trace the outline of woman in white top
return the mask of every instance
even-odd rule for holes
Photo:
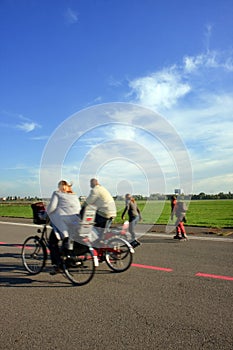
[[[53,266],[53,270],[50,274],[55,274],[61,271],[59,269],[60,261],[60,256],[58,244],[58,241],[62,239],[68,238],[70,233],[76,228],[81,218],[78,217],[81,207],[79,199],[76,194],[72,191],[71,186],[66,181],[62,180],[58,184],[58,190],[53,192],[50,202],[47,208],[47,212],[50,219],[53,229],[51,232],[49,239],[50,251],[51,259]]]
[[[79,214],[81,207],[79,199],[77,195],[72,191],[71,186],[66,181],[62,180],[58,183],[58,190],[53,192],[50,202],[47,208],[47,212],[52,223],[57,229],[56,235],[58,239],[63,239],[69,236],[69,232],[72,228],[74,223],[77,222],[77,214]]]

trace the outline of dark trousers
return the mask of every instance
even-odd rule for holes
[[[103,228],[105,228],[106,224],[109,219],[102,216],[97,213],[96,212],[95,221],[95,226]]]
[[[112,220],[114,218],[106,218],[102,216],[97,213],[96,212],[95,221],[95,226],[97,230],[99,233],[99,240],[104,239],[104,236],[105,228],[107,229],[111,226]]]
[[[61,262],[60,257],[60,252],[58,244],[59,240],[57,238],[55,233],[53,229],[52,230],[49,237],[49,243],[50,253],[51,261],[53,265],[59,266]]]

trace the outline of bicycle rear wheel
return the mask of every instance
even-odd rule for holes
[[[105,252],[105,256],[107,265],[114,271],[117,272],[123,272],[127,270],[131,265],[133,260],[133,256],[129,246],[126,241],[118,237],[114,237],[109,240],[108,239],[107,246]]]
[[[23,264],[26,270],[31,274],[35,275],[41,272],[45,265],[47,257],[46,248],[45,246],[38,236],[31,236],[27,238],[23,244],[21,255]]]
[[[81,255],[78,255],[71,258],[63,258],[63,269],[68,279],[75,285],[80,286],[89,283],[94,276],[95,272],[95,268],[94,257],[92,250],[88,249],[87,250],[87,251]]]

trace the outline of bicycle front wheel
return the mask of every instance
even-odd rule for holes
[[[133,256],[129,246],[126,241],[118,237],[113,237],[106,243],[107,247],[105,249],[106,264],[114,271],[117,272],[123,272],[127,270],[131,265],[133,260]]]
[[[65,258],[63,261],[63,269],[67,277],[73,284],[77,286],[81,286],[86,284],[89,283],[94,276],[95,272],[95,267],[93,251],[88,249],[84,254],[75,256],[76,257],[69,258]]]
[[[47,257],[46,248],[45,246],[38,236],[31,236],[27,238],[23,244],[21,256],[22,256],[22,261],[25,268],[29,273],[35,275],[41,272],[45,265]]]

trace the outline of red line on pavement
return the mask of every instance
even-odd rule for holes
[[[22,245],[18,244],[9,244],[5,242],[0,242],[0,245],[6,245],[19,248],[22,248]]]
[[[229,280],[233,281],[233,277],[229,276],[218,275],[212,274],[200,273],[196,273],[195,276],[201,277],[212,278],[216,279]]]
[[[199,277],[212,278],[217,279],[228,280],[233,281],[233,277],[232,276],[216,275],[214,274],[200,273],[201,272],[195,274],[195,276]],[[167,272],[171,272],[174,270],[170,268],[165,268],[161,267],[148,265],[138,264],[133,263],[131,266],[148,269],[162,271]],[[22,248],[22,245],[15,244],[14,246],[20,248]],[[5,242],[0,242],[0,245],[4,245],[7,243]],[[49,252],[48,249],[47,251]]]
[[[172,272],[174,270],[170,268],[166,268],[155,266],[147,265],[137,264],[133,263],[131,266],[142,268],[148,269],[157,270],[168,272]]]

